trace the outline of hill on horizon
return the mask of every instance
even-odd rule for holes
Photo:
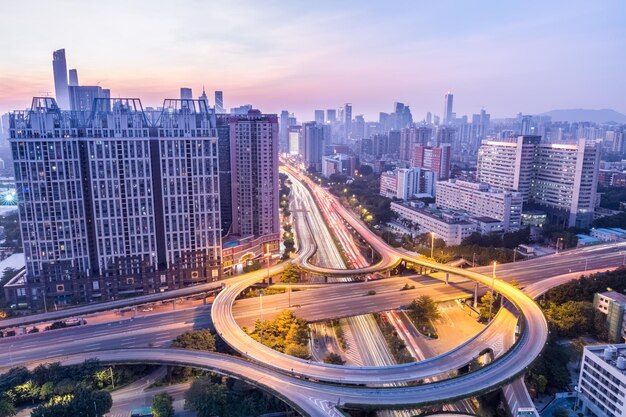
[[[592,109],[556,109],[540,114],[542,116],[551,116],[553,121],[583,122],[608,123],[606,122],[626,123],[626,115],[623,114],[611,109],[600,109],[596,110]]]

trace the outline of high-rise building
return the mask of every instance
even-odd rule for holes
[[[413,167],[428,169],[435,173],[437,180],[444,180],[450,178],[451,156],[451,145],[445,144],[438,147],[429,147],[421,145],[416,145],[414,148],[414,155],[411,162]]]
[[[335,109],[327,109],[326,112],[326,118],[329,123],[333,123],[336,122],[337,118],[337,113]]]
[[[355,139],[362,139],[365,135],[365,123],[364,116],[362,115],[358,115],[354,117],[354,122],[352,126],[352,138]]]
[[[298,125],[288,126],[288,148],[289,154],[294,155],[304,155],[304,143],[302,139],[302,126]]]
[[[385,197],[407,200],[417,195],[421,195],[426,194],[430,196],[434,196],[434,187],[436,179],[433,172],[429,170],[418,168],[400,168],[393,171],[389,171],[381,173],[380,194]]]
[[[540,136],[520,136],[502,141],[485,140],[479,151],[478,169],[477,174],[478,180],[501,190],[520,192],[524,200],[547,211],[550,222],[566,226],[587,227],[591,221],[595,210],[599,164],[599,149],[595,142],[588,142],[583,139],[571,144],[540,143]]]
[[[352,134],[352,104],[347,102],[344,106],[343,113],[343,118],[345,138],[350,138]]]
[[[69,86],[68,89],[69,93],[70,107],[69,109],[73,111],[86,112],[93,110],[94,100],[99,99],[106,99],[110,98],[110,90],[101,88],[100,86]]]
[[[323,124],[325,123],[324,110],[315,110],[314,113],[314,121],[319,124]]]
[[[286,110],[282,110],[280,114],[279,123],[279,147],[281,152],[290,152],[289,134],[288,130],[289,126],[289,112]]]
[[[138,99],[96,99],[89,117],[77,117],[76,112],[62,113],[52,98],[34,98],[30,112],[14,112],[11,117],[11,138],[26,264],[26,286],[16,298],[38,303],[44,294],[59,304],[116,298],[123,295],[156,292],[219,279],[221,275],[221,253],[219,191],[217,172],[217,140],[208,109],[199,102],[190,101],[183,106],[180,100],[166,100],[159,124],[153,127],[148,124]]]
[[[214,92],[215,105],[215,109],[216,113],[220,114],[226,112],[224,111],[224,107],[223,92],[218,90]]]
[[[180,99],[183,100],[192,100],[193,98],[193,93],[191,88],[187,88],[183,87],[184,88],[180,88]]]
[[[542,144],[538,146],[534,182],[531,196],[533,203],[547,211],[548,217],[552,222],[569,227],[588,228],[593,218],[596,206],[598,176],[600,155],[600,147],[594,142],[589,142],[582,138],[575,144]]]
[[[78,86],[79,84],[78,78],[77,69],[70,69],[69,72],[69,86]]]
[[[453,112],[453,94],[449,91],[445,94],[444,101],[443,124],[446,125],[450,124],[453,120],[454,119]]]
[[[68,110],[69,108],[68,77],[67,67],[65,53],[65,49],[60,49],[53,52],[53,73],[54,77],[55,93],[57,104],[61,109]]]
[[[414,146],[419,145],[426,146],[430,140],[432,133],[432,129],[425,126],[419,126],[421,127],[404,128],[400,130],[399,155],[400,160],[408,162],[411,161],[414,156]]]
[[[209,101],[205,90],[203,86],[203,90],[202,93],[200,97],[198,97],[198,100],[203,101],[207,107],[208,109],[209,105]]]
[[[330,127],[326,125],[309,122],[302,125],[302,146],[303,151],[302,155],[306,169],[315,172],[321,172],[322,168],[322,159],[324,155],[325,146],[330,140]]]
[[[278,119],[276,115],[266,115],[257,110],[250,110],[247,115],[230,116],[230,153],[232,177],[232,200],[233,218],[231,233],[243,238],[252,237],[262,237],[267,252],[278,250],[280,236],[279,213],[278,141]]]
[[[516,191],[521,193],[525,203],[530,199],[533,177],[533,167],[536,157],[536,148],[542,138],[538,136],[519,136],[502,140],[484,140],[479,150],[477,172],[478,181],[488,184],[497,189],[508,191]]]

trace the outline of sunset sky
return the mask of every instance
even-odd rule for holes
[[[313,108],[336,108],[347,102],[353,103],[353,114],[376,120],[380,111],[391,111],[394,100],[410,105],[416,120],[421,120],[427,110],[441,115],[444,93],[449,90],[455,94],[455,110],[458,115],[476,113],[484,106],[496,118],[521,112],[532,114],[559,108],[612,108],[626,114],[626,1],[431,1],[281,1],[115,1],[25,1],[2,2],[0,13],[0,113],[29,106],[32,96],[54,92],[51,61],[53,49],[65,48],[69,68],[78,68],[80,84],[110,87],[113,96],[141,97],[144,106],[159,105],[164,97],[178,97],[179,87],[192,87],[197,97],[205,84],[213,105],[212,90],[223,89],[226,108],[249,103],[266,112],[294,111],[299,119],[313,119]]]

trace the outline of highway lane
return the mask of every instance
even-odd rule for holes
[[[443,301],[469,297],[473,297],[473,284],[469,282],[462,285],[446,285],[439,280],[425,276],[413,276],[409,277],[396,277],[375,281],[353,283],[348,285],[329,285],[319,288],[300,291],[292,291],[290,296],[286,293],[267,296],[263,296],[263,318],[268,319],[277,315],[283,310],[288,308],[290,299],[295,314],[310,321],[315,321],[353,316],[397,308],[410,303],[414,299],[421,295],[428,295],[439,301]],[[233,313],[237,322],[243,326],[251,326],[259,317],[259,298],[238,299],[234,304]],[[400,290],[406,284],[413,285],[416,289],[403,291]],[[375,295],[367,295],[369,290],[376,291]]]
[[[434,376],[463,365],[474,358],[476,351],[459,353],[461,349],[455,350],[442,357],[416,363],[379,368],[365,367],[360,368],[313,363],[282,354],[266,347],[248,337],[237,324],[232,313],[232,305],[237,295],[250,283],[243,281],[227,286],[215,299],[212,313],[217,331],[230,346],[242,354],[276,370],[287,369],[298,375],[322,381],[363,384],[382,384],[390,382],[411,381]],[[526,331],[515,348],[501,358],[499,362],[508,363],[507,372],[501,375],[493,374],[493,384],[521,373],[541,351],[547,336],[547,324],[540,308],[530,299],[516,288],[501,280],[493,282],[491,278],[475,272],[440,264],[421,258],[415,258],[391,248],[363,224],[359,219],[346,209],[335,202],[334,207],[353,228],[370,242],[376,251],[381,255],[383,263],[393,259],[398,260],[403,258],[426,267],[463,276],[486,285],[494,285],[496,290],[514,302],[517,308],[524,314]],[[347,271],[329,268],[320,268],[324,271],[341,276]],[[480,370],[487,373],[493,366]],[[458,366],[453,366],[459,361],[464,361]]]
[[[346,404],[364,406],[371,405],[383,407],[402,408],[437,403],[444,403],[479,393],[491,385],[492,375],[479,371],[451,379],[428,384],[402,387],[365,387],[325,384],[304,379],[294,378],[286,374],[268,369],[264,366],[231,356],[205,352],[175,349],[154,349],[124,349],[68,355],[32,362],[27,365],[32,368],[41,363],[60,362],[66,365],[80,363],[87,359],[95,358],[106,364],[121,363],[140,363],[177,365],[201,368],[241,378],[270,391],[287,401],[303,414],[311,416],[339,416],[334,406]],[[489,368],[506,375],[508,364],[497,360]]]
[[[211,327],[210,306],[204,306],[191,309],[175,311],[131,318],[126,318],[110,322],[69,328],[4,338],[0,339],[0,363],[9,365],[41,358],[47,355],[54,356],[65,354],[103,350],[122,347],[135,347],[166,346],[178,335],[188,330]]]

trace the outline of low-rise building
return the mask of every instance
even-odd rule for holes
[[[416,225],[419,233],[434,233],[436,237],[444,240],[447,245],[458,245],[467,237],[478,230],[479,226],[475,223],[469,221],[466,215],[448,210],[439,210],[431,207],[427,208],[423,204],[411,203],[403,203],[391,202],[391,210],[397,213],[400,218]]]
[[[451,179],[437,182],[436,203],[438,207],[466,211],[474,216],[486,216],[501,222],[504,231],[515,230],[519,229],[521,225],[522,203],[522,197],[521,193],[492,189],[488,184]]]
[[[590,412],[599,417],[626,417],[626,345],[603,345],[585,346],[581,363],[578,387],[579,398],[582,402],[582,410],[586,415]]]
[[[594,297],[594,308],[606,315],[606,320],[608,331],[609,340],[613,343],[623,342],[626,337],[626,310],[626,295],[613,291],[607,291],[609,292],[596,293]]]
[[[626,235],[626,230],[617,228],[595,228],[591,230],[590,235],[602,241],[607,242],[614,242],[624,238]]]

